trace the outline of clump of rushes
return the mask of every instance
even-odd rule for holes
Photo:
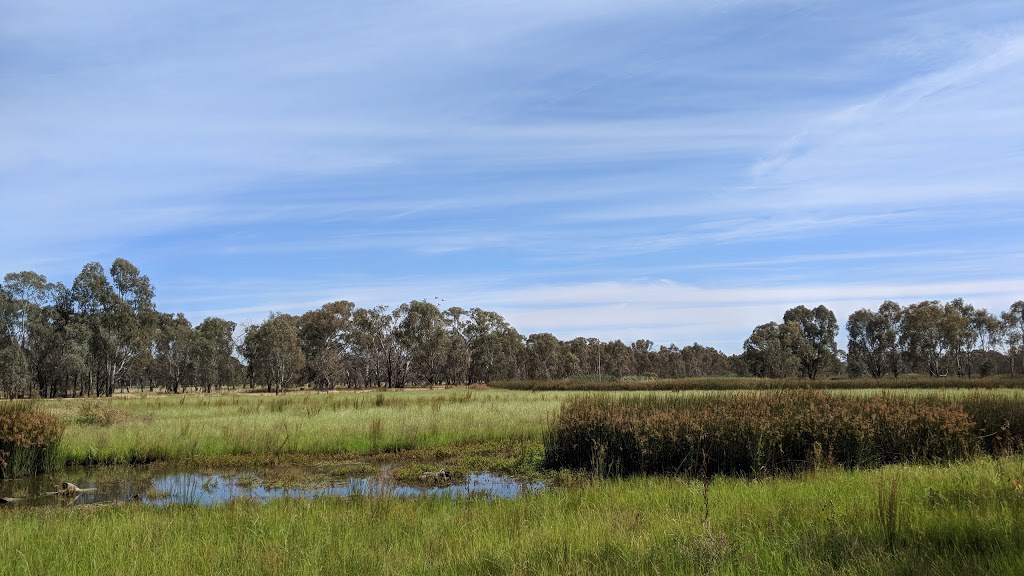
[[[65,429],[60,419],[37,408],[36,404],[12,401],[0,404],[0,479],[39,473],[54,468],[57,448]]]
[[[565,405],[544,437],[546,468],[576,468],[602,475],[664,474],[718,474],[756,476],[798,471],[820,466],[869,467],[895,463],[918,463],[950,461],[997,448],[1016,448],[1024,437],[1024,402],[978,396],[963,402],[937,397],[904,397],[888,395],[857,397],[813,391],[791,391],[681,397],[652,396],[619,398],[589,397],[572,400]],[[1015,415],[1012,421],[997,415],[1009,413]],[[1007,402],[1014,404],[1014,410],[1008,412]]]

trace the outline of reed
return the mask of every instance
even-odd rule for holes
[[[959,398],[935,395],[835,394],[807,390],[675,397],[662,395],[617,398],[590,396],[568,401],[544,436],[546,467],[583,469],[599,475],[672,474],[720,474],[758,476],[792,472],[821,466],[870,467],[894,463],[948,462],[984,452],[995,454],[1017,451],[1024,438],[1024,401],[1015,397],[980,394]]]
[[[571,378],[552,380],[519,380],[494,382],[489,384],[489,388],[526,391],[716,391],[743,390],[747,391],[812,389],[819,390],[916,390],[962,389],[967,390],[1024,389],[1024,376],[997,375],[984,378],[938,377],[929,377],[917,375],[905,375],[897,378],[888,377],[877,379],[862,377],[855,378],[835,377],[812,380],[804,378],[766,378],[731,376],[694,377],[690,378],[612,379]]]
[[[23,401],[0,402],[0,479],[39,473],[52,469],[56,463],[57,448],[64,433],[64,426],[58,418],[39,409],[37,404]]]

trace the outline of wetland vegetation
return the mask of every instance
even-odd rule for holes
[[[966,421],[1005,433],[1016,429],[1024,396],[1016,390],[889,391],[784,391],[548,392],[457,388],[453,389],[265,395],[235,393],[37,401],[28,406],[66,427],[54,453],[59,466],[90,464],[83,478],[67,466],[42,482],[67,478],[88,486],[121,485],[120,505],[89,504],[85,498],[67,508],[1,507],[0,538],[13,552],[0,559],[0,572],[14,574],[67,573],[385,573],[402,574],[781,573],[1009,573],[1021,571],[1024,548],[1024,463],[1009,436],[970,446],[952,460],[928,452],[911,464],[821,459],[817,464],[730,477],[708,467],[618,478],[625,466],[592,470],[553,470],[543,465],[553,452],[544,447],[566,417],[608,409],[607,423],[639,417],[661,419],[675,411],[719,410],[741,423],[761,404],[766,413],[787,413],[770,402],[789,402],[817,423],[816,430],[843,425],[855,409],[891,412],[889,440],[911,442],[901,425],[925,422],[977,438],[978,428],[960,429]],[[406,488],[435,496],[451,493],[417,481],[422,472],[451,469],[451,486],[465,486],[486,472],[552,487],[542,491],[517,489],[508,500],[483,492],[463,498],[393,498]],[[363,489],[350,479],[377,479],[387,470],[394,490]],[[128,465],[150,483],[133,484],[123,478]],[[235,497],[216,504],[211,494],[232,489]],[[178,503],[168,496],[176,490],[192,496]],[[945,417],[955,407],[968,420]],[[806,411],[811,400],[829,412]],[[727,417],[718,440],[726,441]]]
[[[1018,374],[1024,343],[1024,300],[998,315],[956,299],[858,310],[847,320],[848,350],[838,350],[839,322],[825,306],[790,308],[780,320],[755,327],[739,355],[696,344],[683,347],[582,338],[562,342],[551,334],[521,335],[496,312],[415,301],[390,309],[336,301],[301,315],[271,314],[263,323],[241,327],[214,317],[194,326],[183,315],[157,312],[149,279],[128,261],[117,258],[108,270],[88,263],[69,288],[30,271],[6,275],[0,289],[0,448],[0,574],[354,573],[413,574],[776,573],[837,574],[1024,573],[1024,378]],[[68,481],[83,490],[52,489]]]

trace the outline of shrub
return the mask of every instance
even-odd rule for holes
[[[33,403],[15,401],[0,403],[0,479],[43,472],[53,468],[55,464],[56,449],[64,432],[64,425],[57,417],[42,411]]]
[[[126,411],[108,402],[97,400],[82,403],[78,410],[77,416],[75,420],[78,424],[85,425],[91,425],[103,427],[110,427],[117,423],[129,419],[130,414]]]

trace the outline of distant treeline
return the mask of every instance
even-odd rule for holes
[[[839,326],[834,314],[822,305],[812,309],[801,306],[786,311],[781,322],[757,326],[744,344],[742,354],[730,356],[700,344],[655,347],[652,341],[642,339],[629,344],[582,337],[562,342],[548,332],[523,336],[498,313],[477,308],[439,308],[428,301],[413,301],[396,307],[359,308],[349,301],[333,302],[298,316],[272,313],[263,323],[243,327],[237,342],[235,322],[209,317],[195,327],[183,315],[158,312],[153,303],[154,292],[149,279],[127,260],[116,259],[107,271],[97,262],[87,264],[69,287],[34,272],[7,273],[0,291],[0,394],[10,397],[110,396],[117,390],[210,391],[224,387],[253,387],[277,392],[303,384],[318,389],[460,384],[505,380],[689,378],[715,376],[751,376],[776,378],[902,374],[910,372],[964,376],[1015,373],[1021,358],[1024,333],[1024,300],[997,316],[957,299],[945,304],[930,300],[904,307],[887,300],[877,311],[859,310],[848,319],[849,351],[837,349]]]

